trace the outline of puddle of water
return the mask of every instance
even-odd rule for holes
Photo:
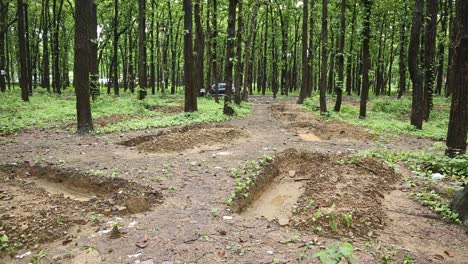
[[[33,181],[36,185],[36,186],[45,190],[49,193],[55,195],[59,195],[63,194],[64,198],[70,198],[70,199],[82,202],[86,202],[91,200],[95,194],[88,192],[84,191],[80,189],[67,186],[61,183],[58,183],[41,179],[34,179]]]
[[[265,217],[268,221],[278,220],[280,225],[287,225],[292,215],[292,210],[299,198],[304,192],[304,182],[296,182],[286,175],[280,182],[274,183],[254,202],[247,208],[244,214],[250,216],[257,216]]]
[[[299,136],[302,140],[312,142],[322,141],[323,140],[319,138],[319,137],[314,134],[310,133],[306,134],[299,134]]]

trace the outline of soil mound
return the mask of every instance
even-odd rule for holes
[[[248,133],[240,129],[235,127],[216,125],[193,125],[158,133],[159,134],[140,137],[120,143],[121,145],[128,146],[136,146],[138,150],[146,152],[160,153],[163,152],[174,152],[181,151],[198,147],[228,144],[234,142],[238,139],[248,137]]]
[[[277,104],[271,106],[274,115],[280,120],[284,127],[300,136],[303,141],[313,141],[337,139],[342,139],[362,141],[372,140],[373,136],[364,129],[336,120],[326,121],[306,111],[299,105],[287,103],[283,103]],[[313,140],[309,140],[307,139],[313,138]]]

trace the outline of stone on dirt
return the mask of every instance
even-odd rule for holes
[[[452,209],[459,214],[460,218],[465,225],[465,228],[468,232],[468,184],[464,189],[457,192],[454,197],[451,204]]]

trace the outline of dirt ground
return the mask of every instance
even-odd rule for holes
[[[13,142],[0,145],[0,198],[1,234],[6,233],[14,238],[25,234],[25,248],[18,250],[16,256],[1,256],[0,263],[29,263],[34,255],[43,250],[42,263],[138,263],[149,259],[154,263],[317,263],[312,254],[339,241],[352,241],[359,263],[380,263],[383,255],[402,263],[403,256],[411,256],[415,263],[468,263],[468,237],[460,226],[443,222],[434,214],[411,198],[405,183],[408,173],[398,173],[377,161],[369,160],[351,164],[335,162],[361,150],[376,148],[375,138],[364,129],[340,123],[325,122],[295,106],[293,101],[274,101],[265,97],[253,97],[253,114],[247,118],[216,125],[158,129],[94,136],[76,136],[64,130],[34,130],[18,133]],[[248,209],[236,214],[225,202],[237,184],[230,171],[263,155],[276,156],[278,171],[251,202]],[[140,204],[130,199],[151,193],[154,202],[140,210],[126,213],[130,204]],[[407,148],[428,148],[434,143],[414,138],[404,138]],[[314,225],[310,218],[320,209],[329,216],[335,211],[337,226],[335,233],[329,218],[319,218]],[[262,202],[276,205],[271,215],[260,213],[254,203]],[[351,227],[347,227],[342,215],[352,213],[353,219]],[[33,232],[10,231],[26,229],[42,222]],[[313,124],[302,127],[293,123],[302,121]],[[125,199],[114,198],[123,193],[129,193]],[[233,140],[217,139],[232,134]],[[391,146],[393,139],[389,138],[384,146]],[[121,230],[117,233],[111,231],[116,225]],[[18,221],[8,222],[12,214]],[[87,187],[75,189],[87,181]],[[54,175],[60,175],[59,179],[75,179],[58,181]],[[177,148],[165,150],[168,145]],[[195,139],[186,144],[185,139]],[[12,163],[29,165],[7,165]]]

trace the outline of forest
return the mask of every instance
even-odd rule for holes
[[[0,0],[0,263],[298,263],[467,263],[468,259],[468,27],[468,0],[88,0]]]

